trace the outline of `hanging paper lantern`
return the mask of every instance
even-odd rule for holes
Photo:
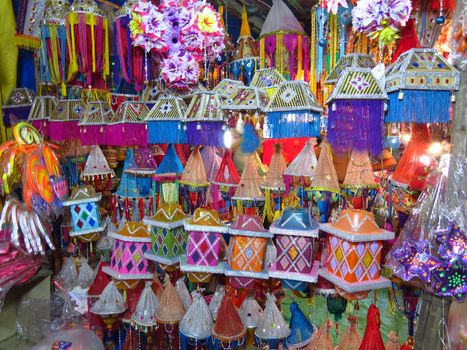
[[[49,120],[51,115],[57,104],[57,99],[52,96],[39,96],[35,98],[29,114],[27,120],[30,123],[40,132],[43,137],[49,137]]]
[[[159,301],[153,290],[151,286],[152,281],[146,281],[145,286],[142,292],[137,304],[136,309],[131,318],[137,329],[142,329],[145,333],[153,327],[157,326],[157,322],[155,316],[159,308]]]
[[[217,318],[212,330],[213,337],[214,349],[218,350],[227,348],[234,349],[239,349],[243,346],[245,339],[246,329],[242,322],[238,312],[229,295],[225,295],[222,299],[217,314]]]
[[[224,100],[228,97],[235,91],[237,87],[244,86],[244,84],[242,81],[229,79],[224,79],[218,83],[212,90],[212,92],[217,94],[222,100]]]
[[[102,261],[101,261],[96,268],[95,276],[87,292],[87,302],[88,310],[90,310],[97,301],[105,288],[111,282],[111,278],[107,274],[102,271],[102,268],[108,264]],[[95,331],[104,327],[102,320],[102,318],[96,315],[91,312],[88,312],[87,317],[89,324],[89,329]]]
[[[170,96],[160,96],[150,111],[145,120],[148,126],[148,143],[153,144],[161,143],[180,144],[186,143],[186,133],[181,122],[186,110],[186,105],[182,98]]]
[[[291,334],[287,338],[287,346],[291,348],[303,348],[311,342],[313,336],[317,331],[317,327],[311,323],[307,316],[303,312],[295,301],[290,304],[290,310],[291,314],[290,323],[289,328],[290,326]]]
[[[307,84],[300,81],[282,82],[272,96],[270,101],[264,110],[268,113],[264,123],[264,129],[263,133],[265,138],[271,138],[275,139],[286,138],[298,138],[305,137],[320,136],[321,129],[320,122],[320,115],[324,110],[319,104]]]
[[[152,179],[156,184],[156,192],[158,195],[158,205],[165,203],[179,203],[179,187],[178,180],[180,179],[184,169],[173,145],[169,144],[166,153],[155,174]]]
[[[275,68],[261,68],[256,71],[251,81],[250,86],[261,90],[267,93],[268,96],[271,97],[281,83],[285,82],[286,80],[282,74]]]
[[[346,292],[350,293],[389,287],[390,282],[386,279],[380,276],[381,264],[381,253],[384,240],[390,240],[394,238],[394,233],[379,228],[374,220],[373,214],[360,210],[343,210],[338,221],[328,224],[321,224],[320,229],[328,234],[327,251],[326,261],[320,275],[327,279]]]
[[[225,128],[224,121],[224,112],[221,108],[221,101],[219,97],[216,93],[208,92],[210,93],[195,94],[190,103],[183,118],[183,122],[185,123],[187,130],[187,143],[190,145],[198,145],[224,147],[223,136]]]
[[[385,350],[384,344],[382,338],[380,331],[381,321],[380,314],[378,308],[372,303],[368,309],[366,329],[359,349],[362,350]]]
[[[328,139],[335,152],[342,153],[350,151],[351,149],[362,150],[369,150],[372,155],[380,155],[382,151],[382,143],[384,112],[384,105],[387,95],[383,88],[375,78],[370,69],[352,68],[347,68],[341,74],[330,96],[326,102],[329,106],[328,125]]]
[[[312,219],[308,209],[296,208],[285,208],[280,218],[273,223],[270,227],[270,232],[276,236],[277,257],[269,272],[270,277],[281,278],[292,289],[302,290],[306,288],[308,283],[315,283],[317,280],[319,262],[313,260],[313,238],[318,237],[318,225]]]
[[[460,73],[437,51],[433,49],[421,49],[415,48],[404,53],[388,68],[386,76],[386,88],[389,98],[388,114],[385,119],[386,122],[442,123],[447,123],[450,119],[450,111],[453,99],[453,91],[459,90]]]
[[[72,100],[59,100],[49,119],[49,128],[50,138],[52,141],[61,142],[80,138],[78,123],[84,114],[86,109],[83,100],[79,99],[74,99]]]
[[[83,83],[85,87],[92,87],[100,89],[105,88],[105,79],[110,73],[109,52],[108,23],[106,18],[93,0],[75,0],[70,7],[70,11],[67,15],[66,22],[66,27],[67,37],[71,40],[67,43],[69,48],[69,69],[71,75],[81,74],[84,79]]]
[[[207,346],[211,340],[213,322],[210,310],[204,298],[200,293],[196,293],[192,304],[187,310],[180,323],[181,347],[182,350],[186,350],[190,346]]]
[[[124,102],[128,101],[129,102],[142,100],[140,101],[144,102],[148,102],[145,98],[144,91],[141,98],[137,95],[126,93],[119,93],[114,91],[110,93],[110,104],[114,113],[115,113],[120,105]],[[149,105],[148,108],[150,108]]]
[[[33,91],[27,88],[14,88],[10,93],[6,102],[2,105],[3,121],[5,127],[11,127],[21,121],[26,121],[30,113],[34,99],[36,95]]]
[[[171,282],[169,280],[165,286],[160,299],[160,306],[156,314],[156,318],[159,326],[162,332],[163,338],[158,340],[160,345],[164,348],[171,349],[179,349],[179,323],[183,318],[185,311],[181,300]]]
[[[330,320],[326,320],[324,323],[315,334],[312,339],[311,343],[307,346],[307,350],[334,350],[333,339],[330,332],[334,325]]]
[[[147,130],[146,119],[149,115],[149,110],[144,102],[130,102],[128,101],[121,104],[109,122],[106,128],[107,139],[106,144],[113,146],[142,146],[147,145]]]
[[[261,307],[258,303],[253,297],[249,295],[243,301],[239,310],[240,317],[244,326],[245,326],[247,331],[245,343],[246,346],[254,346],[255,342],[254,335],[254,331],[263,315],[263,311]]]
[[[88,156],[84,169],[80,175],[80,179],[84,181],[87,184],[91,184],[97,192],[101,192],[107,190],[111,187],[111,180],[115,175],[114,171],[110,168],[100,147],[97,145],[92,147],[92,149]]]
[[[81,145],[99,145],[106,144],[108,137],[106,133],[107,124],[113,119],[113,112],[108,103],[99,101],[91,101],[86,105],[86,109],[78,124],[80,132]]]
[[[209,306],[213,319],[215,322],[217,318],[217,314],[222,301],[225,295],[225,286],[219,283],[216,287],[215,292],[210,301]]]
[[[370,55],[359,53],[350,53],[341,57],[326,78],[324,82],[326,84],[335,84],[338,80],[346,68],[367,68],[371,69],[375,67],[376,63],[372,55]]]
[[[98,315],[105,316],[114,316],[123,313],[127,308],[124,302],[123,296],[121,292],[116,288],[115,283],[111,281],[105,288],[102,292],[99,298],[93,306],[91,307],[90,312]]]
[[[345,330],[340,342],[334,350],[359,350],[362,340],[360,335],[357,329],[357,319],[353,316],[348,316],[349,323],[349,327]],[[387,350],[390,348],[386,347]]]
[[[180,277],[176,282],[175,287],[176,291],[179,296],[181,300],[185,310],[189,309],[193,301],[192,297],[186,285],[184,277]]]

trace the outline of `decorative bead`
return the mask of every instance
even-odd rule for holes
[[[326,39],[322,38],[324,39],[320,39],[318,44],[319,44],[320,47],[324,47],[325,46],[327,42]]]
[[[445,16],[441,15],[440,16],[436,18],[435,22],[440,25],[445,23]]]

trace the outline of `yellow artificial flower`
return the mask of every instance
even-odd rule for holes
[[[198,14],[198,26],[201,32],[209,33],[213,33],[219,31],[218,21],[217,20],[216,13],[209,8],[205,7],[202,12]]]
[[[132,19],[129,24],[129,26],[132,36],[134,37],[138,35],[143,33],[142,26],[142,17],[136,13],[134,12],[132,12]]]
[[[381,30],[374,32],[372,36],[371,35],[371,39],[374,39],[379,38],[379,42],[380,46],[387,46],[389,47],[400,37],[398,33],[398,29],[394,28],[390,26],[386,26]]]

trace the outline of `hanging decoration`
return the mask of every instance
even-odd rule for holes
[[[113,118],[113,111],[107,102],[96,101],[92,101],[86,104],[86,109],[78,124],[80,133],[81,145],[99,145],[106,144],[115,136],[109,137],[107,130],[107,125]]]
[[[51,115],[57,104],[57,99],[52,96],[39,96],[35,98],[27,119],[27,121],[33,125],[39,132],[43,137],[49,137],[49,120]]]
[[[49,134],[51,141],[61,142],[68,141],[72,139],[80,139],[80,133],[78,124],[85,112],[86,108],[82,99],[63,99],[59,100],[49,119]]]
[[[289,328],[290,326],[291,334],[287,338],[287,347],[300,349],[306,347],[311,341],[314,335],[317,331],[317,327],[311,323],[308,318],[300,308],[298,304],[295,301],[290,304],[290,310],[291,314],[290,323]]]
[[[376,64],[373,56],[371,55],[359,53],[349,53],[342,56],[330,72],[323,83],[328,84],[336,84],[338,80],[344,71],[348,68],[366,68],[373,69]]]
[[[235,306],[232,301],[231,296],[225,294],[221,301],[218,309],[216,321],[212,330],[214,350],[229,349],[241,349],[245,342],[246,327],[245,327]]]
[[[26,121],[30,113],[36,94],[31,90],[27,88],[16,88],[11,90],[9,94],[8,98],[5,103],[2,103],[3,122],[6,127],[11,127],[20,121]]]
[[[179,184],[178,182],[184,170],[183,166],[178,156],[173,144],[169,144],[163,159],[156,171],[155,175],[153,177],[153,181],[156,187],[154,194],[157,194],[156,202],[158,207],[164,203],[179,203]]]
[[[91,149],[91,151],[88,156],[83,170],[80,175],[80,179],[86,183],[92,185],[97,192],[102,192],[108,190],[112,187],[112,180],[115,176],[114,171],[110,168],[104,155],[100,147],[97,145]]]
[[[235,91],[237,87],[244,86],[244,85],[243,81],[236,80],[230,79],[222,79],[212,90],[212,92],[217,94],[221,99],[223,101],[228,97]]]
[[[271,97],[281,83],[285,82],[286,80],[282,74],[275,68],[262,68],[257,70],[256,70],[251,82],[249,86],[259,89],[267,93],[268,96]]]
[[[149,110],[147,106],[144,102],[140,102],[124,101],[118,108],[114,115],[110,119],[106,128],[106,133],[108,135],[106,142],[107,145],[120,147],[125,146],[143,146],[147,145],[147,127],[146,120],[149,115]]]
[[[199,292],[195,292],[194,299],[191,305],[187,310],[180,323],[181,350],[186,350],[192,346],[196,348],[199,346],[207,347],[212,340],[211,339],[213,323],[212,316],[209,307],[204,298]]]
[[[186,143],[186,132],[181,121],[185,114],[187,108],[185,103],[182,98],[171,96],[161,96],[153,106],[145,119],[148,129],[148,143],[153,144],[163,143],[178,144],[182,144]]]

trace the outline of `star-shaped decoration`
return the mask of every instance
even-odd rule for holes
[[[439,266],[441,264],[431,255],[428,241],[422,241],[418,242],[407,240],[403,242],[402,247],[395,249],[392,253],[393,256],[399,264],[399,266],[396,270],[397,275],[407,282],[413,278],[418,277],[426,283],[430,282],[431,271]]]
[[[432,286],[436,295],[443,296],[452,297],[461,302],[464,300],[467,295],[467,269],[458,261],[453,264],[447,262],[436,268],[432,272],[432,276],[433,282]]]
[[[467,238],[465,232],[462,231],[459,226],[454,224],[455,223],[450,223],[446,229],[442,230],[434,231],[435,238],[440,242],[438,253],[441,258],[452,262],[460,260],[464,266],[467,266]]]

